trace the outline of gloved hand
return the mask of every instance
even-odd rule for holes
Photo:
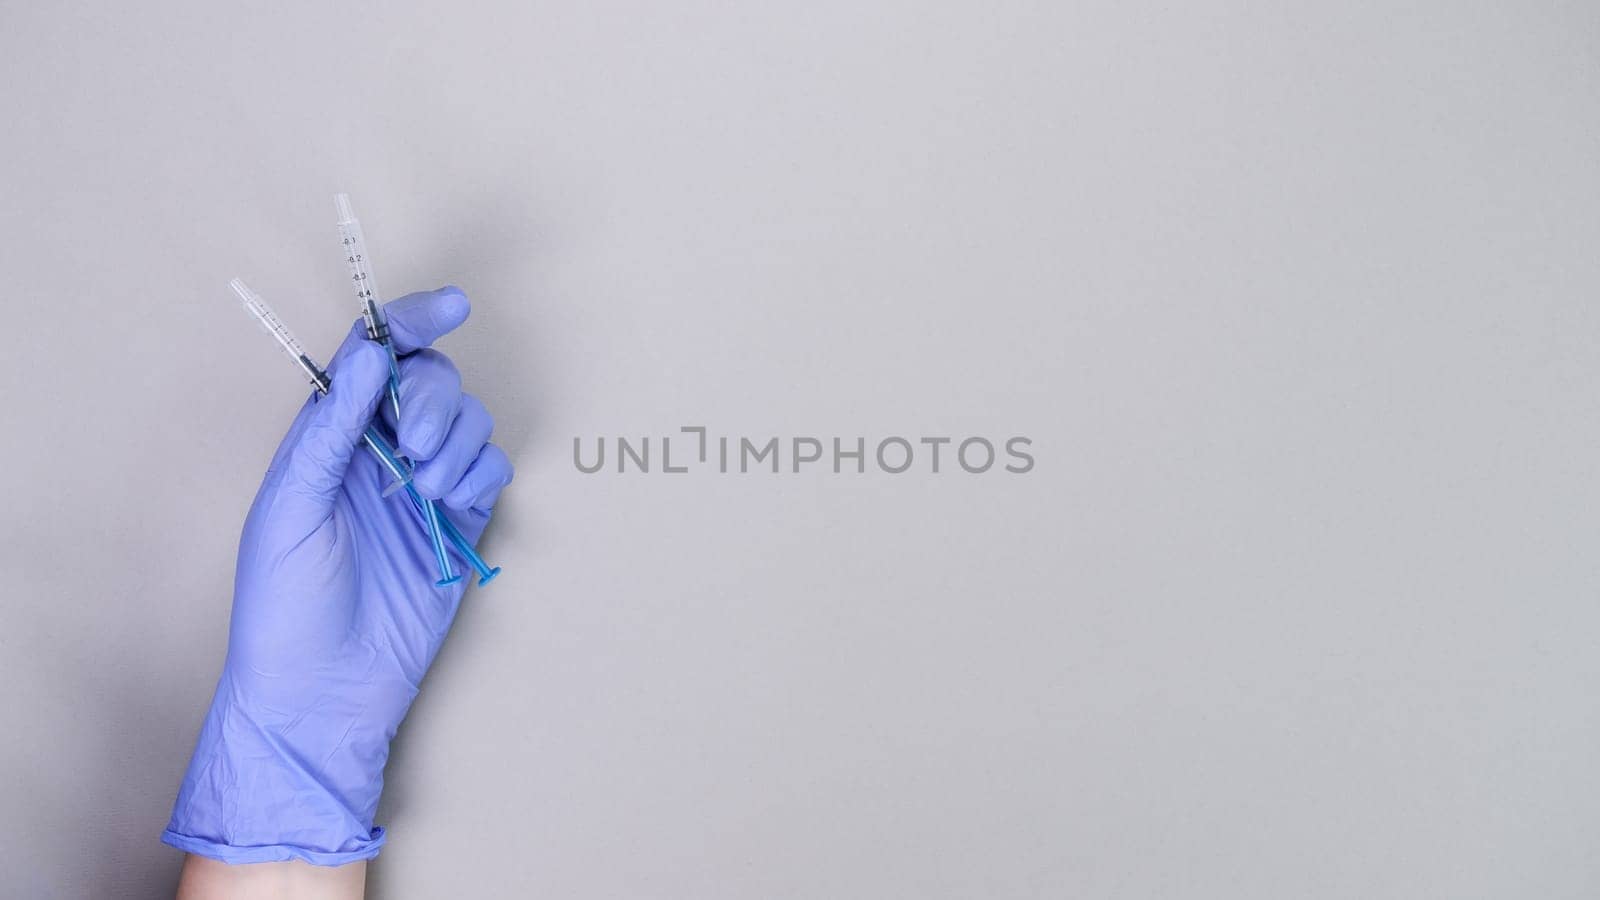
[[[163,840],[180,849],[234,864],[298,859],[332,866],[375,856],[384,840],[383,829],[373,826],[388,748],[455,616],[466,584],[436,588],[437,568],[422,518],[402,492],[382,497],[390,476],[360,445],[360,436],[380,405],[388,378],[387,355],[356,323],[331,363],[332,389],[304,406],[273,458],[244,526],[237,564],[229,645],[224,669]],[[458,372],[445,355],[425,347],[466,320],[470,304],[457,288],[407,295],[385,306],[401,363],[398,449],[416,464],[413,485],[475,543],[502,488],[512,480],[511,462],[489,439],[494,422],[480,401],[462,392]]]

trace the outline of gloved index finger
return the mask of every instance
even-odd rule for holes
[[[470,315],[470,302],[462,290],[454,286],[447,286],[436,290],[413,293],[389,302],[384,307],[390,333],[397,353],[405,354],[430,346],[433,342],[461,325]]]

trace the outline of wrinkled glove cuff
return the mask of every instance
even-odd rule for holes
[[[360,718],[359,709],[346,707],[337,690],[300,709],[249,713],[225,674],[218,687],[162,840],[169,846],[231,864],[297,860],[331,867],[376,857],[385,840],[384,830],[372,822],[380,794],[389,733],[370,735],[348,723]],[[316,720],[330,717],[338,726]]]
[[[327,852],[285,844],[258,846],[236,846],[174,832],[170,827],[162,833],[161,842],[183,851],[217,860],[231,865],[253,863],[299,860],[318,866],[339,866],[376,857],[387,839],[383,827],[375,827],[370,833],[370,839],[355,849],[339,852]]]

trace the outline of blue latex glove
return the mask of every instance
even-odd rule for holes
[[[384,840],[383,829],[373,827],[389,746],[454,618],[466,584],[437,589],[435,558],[419,513],[402,493],[380,496],[390,477],[358,444],[387,387],[387,356],[357,322],[330,364],[332,390],[303,407],[273,459],[246,521],[239,550],[228,652],[223,672],[163,840],[174,847],[233,864],[296,859],[333,866],[375,856]],[[389,325],[401,359],[399,449],[417,464],[413,484],[473,542],[481,535],[497,497],[513,475],[507,455],[488,441],[494,423],[482,403],[461,391],[459,375],[447,356],[425,347],[466,320],[470,305],[459,289],[449,288],[407,296],[386,305]]]

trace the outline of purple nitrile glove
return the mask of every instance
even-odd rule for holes
[[[228,652],[221,677],[163,840],[179,849],[235,864],[300,859],[316,864],[337,865],[376,856],[385,836],[373,823],[390,744],[455,616],[466,584],[438,588],[434,556],[420,515],[403,493],[381,496],[391,476],[358,445],[387,387],[388,358],[357,323],[333,359],[331,392],[307,401],[278,448],[247,518],[240,543]],[[475,543],[513,469],[505,453],[488,442],[494,422],[481,402],[461,392],[459,373],[447,357],[427,346],[465,321],[470,306],[462,291],[448,288],[404,297],[386,305],[389,327],[401,359],[399,450],[416,463],[413,485]]]

